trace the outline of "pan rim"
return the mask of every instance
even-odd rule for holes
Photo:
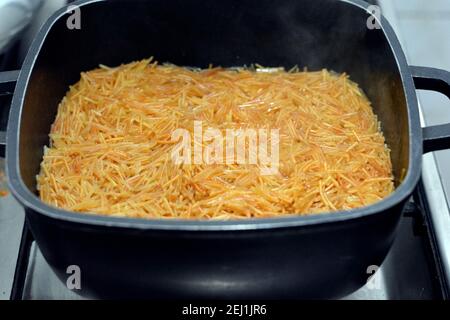
[[[56,22],[68,12],[67,6],[53,14],[42,27],[31,46],[19,75],[8,122],[6,156],[8,180],[12,193],[26,210],[31,210],[52,219],[89,226],[125,228],[147,230],[196,231],[229,231],[275,229],[319,225],[353,220],[381,213],[392,207],[397,206],[410,196],[419,180],[422,158],[422,134],[419,118],[417,97],[412,77],[402,48],[391,26],[383,15],[379,21],[384,34],[393,53],[402,83],[406,101],[408,115],[409,145],[409,166],[405,178],[392,194],[376,203],[360,208],[349,210],[344,210],[305,216],[287,216],[272,218],[251,218],[239,220],[235,219],[226,221],[214,220],[156,219],[150,219],[119,217],[77,213],[47,205],[28,189],[21,177],[19,165],[19,145],[20,125],[24,100],[29,80],[38,56],[48,34]],[[370,5],[362,0],[339,0],[367,11]],[[105,1],[106,0],[80,0],[71,4],[79,7]],[[416,145],[414,141],[421,141]]]

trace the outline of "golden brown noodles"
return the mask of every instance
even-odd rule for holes
[[[351,82],[346,74],[336,75],[325,70],[318,72],[305,72],[276,70],[272,72],[215,68],[197,71],[170,65],[161,65],[146,60],[112,68],[104,67],[81,74],[81,80],[71,88],[60,104],[57,116],[50,133],[51,145],[46,149],[37,181],[41,199],[48,204],[74,211],[118,216],[154,218],[226,219],[288,215],[302,215],[361,207],[379,201],[394,190],[390,156],[376,118],[368,100],[355,83]],[[193,132],[194,120],[203,122],[203,126],[220,129],[255,128],[280,129],[279,160],[279,174],[262,176],[259,166],[254,164],[175,164],[170,154],[177,143],[170,138],[175,129],[183,128]]]

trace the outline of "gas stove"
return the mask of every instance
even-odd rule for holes
[[[393,247],[382,265],[378,268],[368,269],[368,282],[364,287],[344,298],[346,300],[380,300],[403,299],[439,299],[448,298],[448,289],[440,269],[439,257],[433,246],[433,235],[429,228],[426,205],[423,201],[423,192],[418,192],[408,205],[401,220]],[[25,224],[22,234],[20,252],[18,256],[14,279],[10,298],[20,300],[39,299],[80,300],[85,298],[77,294],[77,291],[68,289],[65,283],[60,281],[44,259]],[[18,206],[15,210],[21,210]]]
[[[436,299],[450,299],[450,215],[445,192],[441,179],[441,173],[434,154],[424,156],[422,180],[406,207],[399,224],[394,244],[382,265],[369,267],[367,271],[368,282],[365,286],[343,299],[347,300]],[[70,290],[64,282],[60,281],[43,257],[28,228],[24,216],[23,209],[9,193],[8,195],[0,198],[0,299],[28,300],[33,299],[87,299],[78,294],[76,289]],[[32,36],[25,36],[21,43],[17,44],[7,53],[0,57],[0,67],[5,70],[17,68],[20,52],[23,51],[24,42]],[[0,131],[5,129],[10,97],[0,96]],[[41,20],[59,5],[55,0],[50,6],[48,1],[42,10],[48,10],[39,14]],[[4,173],[4,160],[0,159],[0,188],[5,188]],[[391,22],[395,26],[395,17],[387,17]],[[41,22],[34,22],[34,28]],[[389,14],[389,7],[384,14]]]

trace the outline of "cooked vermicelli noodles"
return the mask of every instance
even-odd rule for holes
[[[383,199],[394,190],[390,155],[376,117],[366,96],[345,74],[338,75],[324,70],[317,72],[261,68],[235,69],[212,68],[196,70],[169,65],[159,65],[150,59],[113,68],[103,67],[81,74],[81,80],[71,88],[60,104],[50,135],[50,147],[46,148],[37,181],[41,199],[49,204],[72,211],[117,216],[148,218],[227,219],[269,217],[288,215],[303,215],[362,207]],[[279,167],[275,174],[263,175],[259,163],[175,163],[171,155],[178,142],[172,139],[173,131],[182,128],[194,136],[194,121],[201,121],[203,128],[215,128],[222,132],[225,146],[226,129],[279,129]],[[200,144],[207,146],[210,142],[203,139]]]

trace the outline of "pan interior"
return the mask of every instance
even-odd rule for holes
[[[211,63],[225,67],[246,65],[257,63],[266,66],[283,66],[288,69],[295,65],[314,71],[325,68],[338,72],[347,72],[353,81],[357,82],[369,98],[380,121],[387,143],[390,148],[396,187],[408,170],[409,144],[407,106],[401,79],[394,55],[382,30],[368,28],[368,12],[351,4],[333,0],[318,0],[203,1],[197,0],[155,1],[121,0],[89,3],[80,8],[80,29],[70,28],[74,12],[63,15],[56,21],[47,34],[32,70],[24,101],[20,129],[19,162],[21,176],[29,190],[37,195],[36,176],[39,172],[44,146],[49,144],[48,134],[55,117],[58,105],[70,86],[79,80],[80,72],[95,68],[100,64],[113,66],[153,56],[160,62],[170,62],[181,66],[206,67]]]

